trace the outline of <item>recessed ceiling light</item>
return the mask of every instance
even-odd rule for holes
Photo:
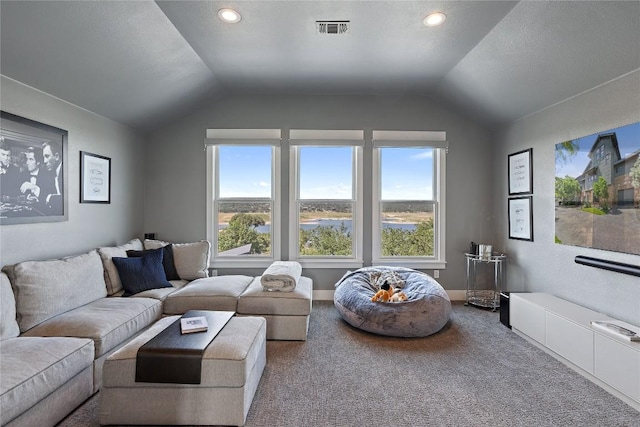
[[[437,26],[441,24],[445,21],[446,17],[445,13],[439,12],[435,12],[428,15],[424,18],[423,22],[425,26]]]
[[[218,16],[222,21],[230,23],[235,23],[239,22],[242,18],[240,14],[236,11],[232,9],[227,8],[223,8],[218,11]]]

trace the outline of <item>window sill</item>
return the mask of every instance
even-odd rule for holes
[[[270,266],[274,261],[273,259],[249,259],[251,258],[238,259],[228,258],[226,259],[221,258],[210,261],[209,268],[219,269],[224,268],[266,268]]]
[[[300,263],[303,268],[307,268],[328,269],[332,268],[336,269],[347,268],[359,268],[363,267],[364,262],[360,260],[350,259],[297,259],[296,261]]]
[[[397,259],[381,259],[373,260],[373,265],[380,266],[399,266],[416,269],[426,269],[428,270],[435,269],[439,270],[446,269],[446,261],[438,260],[424,260],[406,259],[399,258]]]

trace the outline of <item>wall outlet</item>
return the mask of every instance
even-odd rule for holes
[[[437,279],[438,277],[439,279],[439,270],[435,270],[434,269],[433,274],[434,272],[433,277]]]

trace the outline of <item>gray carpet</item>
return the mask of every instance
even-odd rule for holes
[[[247,427],[308,426],[498,426],[640,426],[640,413],[527,342],[499,323],[497,313],[454,303],[451,319],[442,331],[429,337],[408,339],[376,336],[353,328],[342,320],[330,301],[316,301],[313,305],[308,342],[269,341],[267,345],[267,365],[248,416]],[[61,423],[59,427],[98,427],[99,392]]]

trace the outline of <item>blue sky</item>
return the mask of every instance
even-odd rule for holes
[[[352,195],[352,149],[348,147],[301,147],[301,183],[300,194],[303,199],[350,199]],[[433,187],[432,176],[433,161],[432,150],[413,148],[383,148],[382,153],[382,196],[384,200],[422,200],[432,198]],[[250,146],[219,146],[220,162],[220,197],[270,197],[270,182],[271,148]]]
[[[271,147],[243,146],[219,146],[220,188],[220,197],[271,197]]]
[[[561,177],[570,176],[575,178],[582,174],[589,161],[588,154],[597,138],[598,134],[594,134],[574,140],[579,143],[579,153],[571,159],[570,163],[563,165],[556,165],[556,176]],[[616,133],[621,156],[623,158],[636,151],[640,150],[640,122],[611,130]],[[609,133],[609,131],[598,132],[601,133]]]
[[[433,198],[433,150],[418,148],[382,148],[382,200],[424,200]]]

